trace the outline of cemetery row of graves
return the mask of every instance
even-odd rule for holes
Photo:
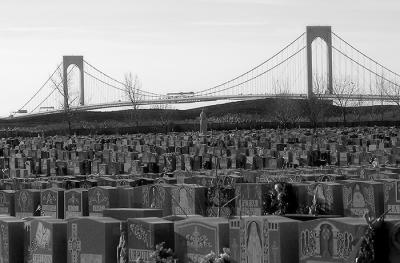
[[[174,258],[180,262],[272,262],[355,262],[356,257],[372,255],[365,243],[365,236],[379,225],[379,231],[373,235],[376,258],[387,260],[382,262],[400,262],[400,168],[396,165],[400,158],[400,130],[393,128],[357,128],[359,129],[277,130],[236,131],[202,135],[197,133],[143,134],[122,136],[21,138],[2,139],[0,143],[0,258],[5,262],[119,262],[135,262],[140,261],[163,262],[159,257],[170,253],[156,253],[162,242],[164,248],[174,250]],[[386,217],[384,222],[378,220],[384,213]],[[217,257],[224,252],[223,259]]]

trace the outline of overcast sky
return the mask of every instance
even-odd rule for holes
[[[37,90],[60,62],[63,55],[83,55],[87,61],[118,79],[122,79],[126,71],[139,75],[145,90],[161,93],[183,91],[199,91],[229,79],[263,61],[305,31],[306,25],[331,25],[336,33],[352,44],[391,69],[400,73],[399,51],[400,45],[400,1],[395,0],[226,0],[31,0],[0,0],[0,116],[4,116],[17,109]]]

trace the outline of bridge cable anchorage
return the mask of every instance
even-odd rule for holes
[[[244,73],[232,79],[215,86],[195,93],[198,94],[204,93],[210,90],[215,89],[224,85],[228,83],[236,80],[239,78],[244,76],[249,73],[265,64],[270,61],[276,57],[284,51],[302,37],[307,33],[304,32],[294,40],[287,45],[278,52],[273,55],[273,56],[256,66]]]
[[[125,88],[126,84],[108,75],[94,66],[90,64],[90,63],[85,60],[84,59],[84,63],[85,63],[92,68],[103,75],[104,76],[118,83],[119,84],[123,85]],[[162,94],[158,94],[146,91],[139,89],[138,90],[144,93],[146,93],[150,95],[160,96]],[[105,84],[107,84],[106,82]]]
[[[365,57],[370,60],[384,69],[397,76],[400,77],[400,74],[397,73],[391,70],[378,62],[358,49],[352,45],[336,34],[337,33],[332,32],[332,34],[349,46],[358,52]]]
[[[59,69],[61,67],[62,63],[60,63],[55,70],[45,82],[33,96],[18,110],[21,110],[34,99],[34,98],[45,86],[48,82],[50,80],[51,80],[54,75]]]
[[[307,47],[305,46],[299,50],[284,60],[270,68],[262,72],[255,76],[244,81],[234,85],[227,88],[203,94],[203,96],[207,95],[211,95],[217,93],[217,92],[221,92],[229,89],[234,88],[241,85],[246,83],[263,75],[271,71],[289,60],[302,51]]]
[[[358,65],[364,69],[368,71],[374,75],[386,81],[395,86],[400,87],[400,85],[388,79],[383,76],[382,76],[370,69],[366,67],[360,63],[356,61],[352,58],[335,47],[333,45],[332,48],[333,49],[335,50]]]

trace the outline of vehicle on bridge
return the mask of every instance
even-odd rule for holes
[[[41,107],[39,108],[39,112],[46,112],[55,110],[55,107],[53,106],[50,106],[46,107]]]
[[[167,98],[171,98],[169,99],[176,98],[183,98],[192,97],[196,94],[193,92],[180,92],[176,93],[167,93]]]

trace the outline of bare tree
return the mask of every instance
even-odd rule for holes
[[[354,96],[352,96],[357,94],[359,90],[359,86],[358,83],[348,78],[344,78],[342,79],[334,79],[333,84],[333,93],[335,100],[334,100],[336,104],[340,107],[343,121],[344,125],[346,125],[347,120],[348,108],[352,106],[356,106],[354,98]]]
[[[52,83],[53,88],[57,90],[62,96],[62,101],[60,101],[60,108],[62,108],[64,113],[64,117],[68,128],[68,132],[71,136],[72,132],[73,110],[72,106],[78,97],[78,95],[74,94],[68,90],[67,95],[64,91],[63,84],[64,77],[66,77],[66,79],[67,87],[71,87],[73,83],[72,82],[73,77],[72,70],[73,70],[75,66],[74,66],[67,72],[67,76],[64,76],[63,71],[61,67],[59,67],[55,74],[50,79]]]
[[[294,100],[290,98],[290,92],[289,85],[287,81],[280,81],[276,80],[273,85],[274,85],[275,94],[279,95],[278,96],[273,112],[273,118],[278,122],[281,127],[286,128],[290,126],[295,126],[299,121],[301,117],[299,109],[298,101]]]
[[[395,105],[398,112],[399,111],[400,113],[400,84],[396,83],[396,81],[392,81],[388,80],[382,73],[382,77],[377,77],[376,80],[376,86],[378,90],[381,94],[382,99],[381,101],[382,107],[384,102],[383,97],[385,95],[389,98],[388,102]]]
[[[365,114],[365,108],[363,107],[364,103],[364,101],[360,99],[360,100],[355,100],[352,108],[352,112],[354,116],[354,119],[359,123],[357,124],[361,125],[362,118]]]
[[[137,127],[139,124],[139,113],[138,115],[139,105],[140,95],[141,83],[137,75],[136,74],[134,78],[131,73],[127,73],[126,75],[125,73],[125,93],[127,97],[131,103],[132,108],[131,109],[131,121],[134,120]]]
[[[313,79],[313,91],[312,95],[308,98],[303,106],[303,112],[309,121],[311,125],[314,129],[317,128],[318,124],[325,118],[325,111],[328,104],[324,99],[322,95],[327,92],[327,81],[322,78],[315,75]]]
[[[163,104],[154,104],[151,108],[157,111],[158,120],[159,124],[163,127],[165,127],[165,132],[167,133],[171,118],[170,109],[170,105],[167,103]]]

